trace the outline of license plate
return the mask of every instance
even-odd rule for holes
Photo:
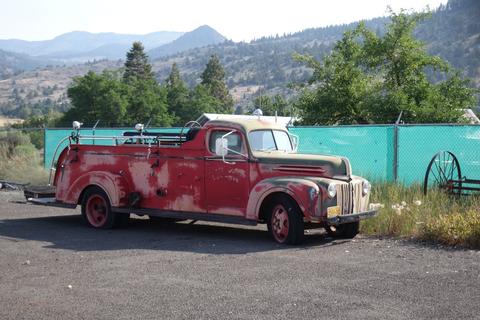
[[[332,207],[328,207],[327,210],[327,217],[329,218],[337,216],[341,214],[341,210],[340,206],[334,206]]]

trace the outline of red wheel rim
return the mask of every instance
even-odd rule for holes
[[[89,197],[86,206],[86,215],[89,223],[95,227],[102,227],[105,222],[107,218],[107,205],[106,200],[102,197],[98,195],[93,195]]]
[[[272,212],[271,227],[272,233],[276,241],[281,243],[285,242],[288,236],[289,224],[288,214],[283,205],[278,205],[274,207]]]

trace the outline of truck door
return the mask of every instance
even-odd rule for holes
[[[245,215],[249,192],[249,164],[246,157],[239,154],[248,155],[244,135],[239,132],[234,132],[227,136],[228,144],[228,148],[237,152],[229,151],[225,157],[226,163],[222,157],[215,154],[215,146],[216,140],[231,131],[227,129],[223,130],[213,129],[207,133],[207,148],[205,162],[205,184],[207,212],[213,214],[222,214],[242,216]]]

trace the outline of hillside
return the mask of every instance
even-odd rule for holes
[[[311,71],[292,59],[292,53],[310,54],[319,59],[329,52],[336,41],[341,38],[344,31],[355,27],[356,23],[352,24],[310,29],[287,35],[263,38],[248,43],[227,41],[214,45],[189,50],[174,54],[170,54],[173,43],[177,42],[179,48],[187,49],[179,45],[185,42],[180,38],[170,44],[149,52],[153,57],[167,55],[151,61],[158,81],[163,82],[167,77],[174,62],[178,64],[183,78],[192,86],[199,81],[199,77],[211,55],[215,53],[219,56],[227,74],[227,83],[239,106],[249,106],[252,97],[261,93],[271,94],[280,93],[288,97],[296,92],[289,88],[289,84],[308,79]],[[450,0],[447,5],[442,6],[432,14],[431,18],[417,27],[416,36],[426,42],[426,48],[431,54],[440,56],[467,75],[473,78],[475,87],[480,89],[480,2],[473,0]],[[73,76],[83,74],[91,69],[100,71],[104,68],[118,68],[122,66],[122,61],[101,61],[92,64],[66,67],[53,67],[43,70],[22,73],[0,82],[0,113],[12,116],[26,116],[28,107],[37,106],[35,113],[44,112],[54,105],[59,111],[68,108],[68,100],[65,96],[65,91]],[[367,27],[381,34],[389,18],[378,18],[366,21]]]
[[[44,67],[52,62],[47,60],[34,58],[24,54],[16,53],[0,50],[0,80],[8,78],[13,76],[23,71],[28,70],[32,70],[36,68]]]
[[[49,109],[62,112],[67,110],[69,106],[69,102],[66,93],[68,87],[74,77],[85,75],[88,71],[101,72],[106,69],[114,70],[122,67],[124,62],[103,60],[92,63],[70,66],[53,66],[40,70],[35,70],[21,73],[8,79],[0,80],[0,109],[1,115],[12,117],[26,118],[32,115],[39,115],[48,113]]]
[[[416,32],[416,36],[427,43],[428,51],[445,59],[451,63],[454,67],[464,71],[467,76],[474,78],[476,82],[476,86],[480,88],[480,1],[476,0],[450,0],[447,5],[442,5],[433,15],[431,19],[427,21],[418,27]]]

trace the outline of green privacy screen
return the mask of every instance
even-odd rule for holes
[[[344,156],[348,157],[351,163],[354,174],[364,176],[370,179],[393,179],[393,168],[392,164],[394,155],[393,150],[393,126],[337,126],[333,127],[293,127],[288,130],[299,137],[300,141],[298,152],[303,153],[324,154]]]
[[[399,180],[408,184],[422,180],[425,174],[426,169],[432,157],[439,151],[451,151],[458,159],[462,172],[462,176],[473,179],[480,179],[480,125],[463,126],[455,125],[434,125],[430,126],[399,126],[398,153],[398,176]]]
[[[474,179],[480,179],[480,125],[401,125],[396,127],[392,125],[384,125],[372,126],[294,127],[288,128],[291,132],[301,138],[298,151],[302,153],[337,155],[349,157],[354,174],[363,176],[373,180],[382,180],[393,181],[396,166],[398,180],[407,184],[415,182],[422,183],[429,161],[439,151],[445,150],[453,152],[459,160],[463,176]],[[72,129],[45,129],[45,167],[49,168],[57,145],[63,138],[71,135]],[[133,131],[129,128],[103,128],[95,130],[94,134],[98,136],[120,136],[126,131]],[[150,132],[179,132],[180,128],[151,128]],[[93,135],[92,130],[82,128],[81,135]],[[113,140],[102,140],[94,142],[100,144],[113,144]]]

